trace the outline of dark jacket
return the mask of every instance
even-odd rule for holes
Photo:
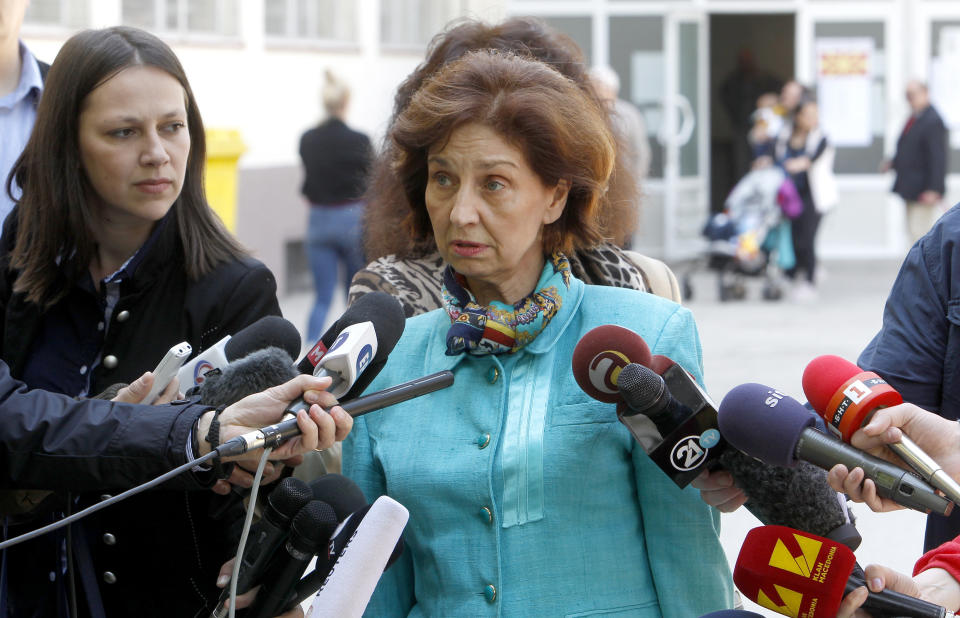
[[[95,576],[107,616],[137,615],[142,616],[189,616],[210,611],[220,591],[214,586],[219,568],[235,551],[235,540],[226,532],[230,522],[210,517],[223,499],[207,490],[191,492],[164,488],[133,497],[86,518],[82,527],[91,557],[86,569],[82,563],[77,570]],[[265,315],[280,315],[274,276],[262,263],[250,258],[223,264],[197,282],[188,281],[183,265],[182,250],[174,217],[170,217],[131,279],[124,279],[104,344],[102,354],[116,356],[117,364],[112,370],[101,364],[93,373],[90,393],[98,393],[116,382],[130,382],[154,366],[173,344],[188,340],[196,354]],[[21,295],[11,293],[16,274],[6,268],[16,223],[16,208],[5,223],[0,260],[3,276],[0,282],[0,353],[15,377],[22,368],[40,323],[40,312]],[[29,550],[32,541],[21,545],[17,565],[33,560],[36,567],[44,569],[41,580],[25,576],[20,586],[30,586],[33,590],[11,586],[11,590],[32,596],[48,594],[44,584],[51,567]],[[113,487],[108,483],[94,493],[81,496],[79,507],[96,500]]]
[[[928,190],[936,192],[942,196],[945,191],[945,180],[947,160],[947,131],[939,113],[930,105],[918,116],[909,130],[902,134],[898,140],[893,165],[896,175],[893,191],[907,201],[915,201],[921,193]]]
[[[960,205],[955,205],[943,215],[930,231],[911,248],[901,267],[885,305],[881,329],[860,355],[858,363],[863,369],[876,372],[889,382],[907,401],[951,419],[957,419],[960,414]],[[949,518],[934,515],[928,517],[925,544],[926,551],[960,535],[960,511],[955,511]]]
[[[301,192],[313,205],[336,205],[359,200],[365,192],[368,172],[372,156],[371,142],[367,136],[351,129],[338,118],[330,118],[318,126],[305,132],[300,141],[299,151],[304,167],[305,176]]]

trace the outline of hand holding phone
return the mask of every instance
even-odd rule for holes
[[[148,405],[153,404],[170,383],[177,374],[179,369],[191,354],[192,348],[188,342],[182,342],[173,346],[165,355],[157,366],[153,371],[154,382],[148,394],[141,402]]]

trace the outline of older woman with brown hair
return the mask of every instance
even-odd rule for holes
[[[402,224],[408,212],[400,180],[391,166],[394,144],[387,140],[371,174],[364,223],[365,253],[372,261],[354,277],[349,293],[350,302],[365,293],[378,289],[398,297],[409,317],[442,306],[440,290],[443,261],[432,242],[410,234]],[[597,214],[599,238],[594,245],[581,247],[567,255],[573,273],[585,282],[654,292],[680,302],[679,287],[673,274],[662,262],[624,249],[636,230],[639,210],[639,191],[629,163],[628,150],[618,147],[614,153],[613,170],[605,192],[599,197]],[[459,21],[433,39],[424,62],[398,87],[390,128],[426,80],[443,66],[471,51],[483,49],[495,49],[532,57],[549,65],[574,82],[595,105],[605,106],[594,88],[579,48],[569,37],[532,17],[513,17],[494,25],[471,19]],[[611,108],[602,121],[609,129]]]
[[[602,110],[572,81],[541,62],[502,52],[470,52],[434,73],[399,116],[391,132],[391,163],[401,181],[415,239],[433,242],[444,262],[442,295],[444,308],[409,318],[403,336],[370,390],[449,368],[455,375],[455,386],[357,420],[344,448],[344,470],[371,499],[386,493],[410,509],[405,551],[398,564],[385,573],[367,611],[372,616],[395,616],[628,614],[634,616],[695,616],[732,605],[732,582],[718,538],[719,517],[692,489],[681,490],[655,466],[617,418],[613,407],[587,397],[571,377],[573,347],[588,330],[603,324],[621,324],[645,338],[654,353],[668,355],[701,379],[700,341],[690,312],[671,301],[632,290],[586,284],[574,275],[567,255],[599,241],[598,209],[614,165],[614,142]]]

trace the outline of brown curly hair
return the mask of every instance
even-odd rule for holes
[[[445,65],[471,51],[483,49],[501,50],[533,58],[549,65],[574,82],[592,104],[606,109],[593,88],[581,51],[574,41],[536,18],[514,17],[495,25],[472,19],[459,20],[451,23],[446,30],[435,36],[429,45],[425,61],[399,86],[395,97],[393,114],[381,152],[372,167],[369,185],[365,198],[367,204],[364,220],[365,252],[370,261],[393,253],[399,258],[418,257],[432,253],[435,249],[432,237],[418,237],[397,233],[410,213],[410,207],[402,186],[391,165],[396,156],[389,136],[396,121],[428,77]],[[635,179],[618,145],[606,192],[601,195],[597,212],[599,236],[621,245],[634,234],[637,224],[639,193]],[[612,131],[610,119],[607,114],[604,118],[604,125]]]

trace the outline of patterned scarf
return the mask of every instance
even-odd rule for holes
[[[452,356],[463,353],[482,355],[517,351],[535,339],[561,307],[564,294],[569,287],[571,273],[570,265],[564,253],[555,252],[546,263],[533,293],[511,306],[495,300],[487,307],[479,305],[473,295],[466,287],[466,279],[448,265],[444,270],[442,293],[444,304],[452,323],[446,338],[447,348],[446,354]]]

